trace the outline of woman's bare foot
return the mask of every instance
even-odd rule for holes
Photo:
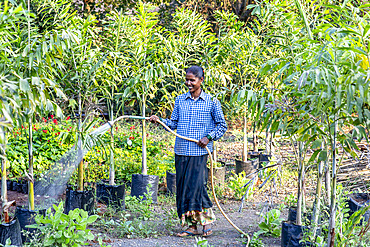
[[[211,228],[211,224],[207,224],[209,225],[204,225],[203,228],[203,232],[202,236],[204,237],[208,237],[208,236],[212,235],[213,232]]]
[[[196,225],[195,226],[191,226],[184,231],[181,232],[176,235],[177,236],[179,237],[192,236],[200,234],[198,233]]]

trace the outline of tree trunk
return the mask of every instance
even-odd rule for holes
[[[143,175],[147,175],[147,162],[146,137],[146,121],[144,118],[142,121],[142,173]],[[143,94],[142,111],[142,117],[145,118],[146,103],[145,101],[146,99],[144,95]]]
[[[331,188],[331,192],[330,213],[329,226],[328,241],[328,245],[329,247],[333,247],[334,246],[335,234],[335,227],[336,207],[336,181],[337,177],[336,170],[336,143],[337,123],[335,119],[334,128],[334,132],[332,142],[332,167]]]
[[[111,131],[111,143],[110,162],[109,182],[109,185],[114,185],[115,183],[115,171],[114,152],[114,129],[112,126]],[[122,8],[119,13],[120,18],[119,19],[117,34],[115,48],[116,53],[118,53],[118,48],[120,33],[122,21]],[[113,123],[114,119],[114,113],[113,109],[114,105],[114,88],[112,85],[111,92],[111,103],[110,105],[111,109],[110,114],[111,120]],[[116,68],[116,62],[117,58],[115,55],[114,60],[114,68]],[[112,80],[114,80],[113,77]]]
[[[2,127],[0,128],[1,142],[2,140],[1,147],[1,153],[3,157],[1,160],[1,183],[2,187],[1,192],[1,197],[2,207],[1,207],[5,222],[8,223],[9,221],[7,213],[3,211],[5,206],[8,202],[7,197],[7,186],[6,179],[7,181],[6,170],[6,166],[7,162],[6,161],[6,152],[5,154],[6,146],[6,136],[5,132],[4,127]]]
[[[109,180],[109,185],[115,185],[115,171],[114,154],[114,137],[113,128],[111,128],[111,144],[110,159],[110,163]]]
[[[109,181],[109,185],[114,185],[115,183],[115,172],[114,153],[114,129],[112,126],[111,131],[111,140],[110,162]],[[111,95],[110,110],[110,117],[112,122],[114,121],[113,102],[114,88],[112,87]]]
[[[35,209],[34,202],[34,195],[33,170],[33,145],[32,125],[32,116],[29,116],[29,123],[28,121],[29,126],[28,131],[29,129],[28,142],[28,147],[29,165],[29,169],[28,176],[29,174],[28,189],[28,196],[29,206],[29,210],[33,210]]]
[[[244,116],[243,120],[244,124],[243,131],[243,146],[242,161],[245,162],[247,161],[248,155],[248,146],[247,129],[247,119],[246,114],[244,111]]]
[[[79,92],[78,100],[79,108],[78,112],[79,116],[79,133],[78,142],[77,147],[78,145],[78,150],[79,156],[81,156],[83,155],[82,146],[81,132],[82,124],[82,111],[81,92]],[[81,157],[81,162],[79,163],[78,170],[78,191],[83,191],[84,189],[84,187],[83,182],[84,184],[83,177],[84,173],[83,168],[83,157]]]
[[[325,169],[325,184],[326,194],[327,202],[329,205],[330,201],[331,190],[330,179],[330,169],[329,164],[330,163],[326,162]]]
[[[254,121],[253,124],[253,151],[256,152],[258,151],[257,146],[257,139],[255,133],[256,125]]]
[[[302,212],[303,200],[304,182],[305,172],[305,168],[302,155],[302,142],[300,141],[298,141],[298,154],[299,170],[298,187],[298,191],[297,210],[297,215],[296,224],[298,225],[302,225]]]
[[[312,225],[313,233],[312,240],[315,241],[316,236],[316,232],[318,228],[318,223],[319,215],[321,204],[322,180],[323,182],[324,172],[324,161],[322,161],[318,163],[318,170],[317,183],[316,190],[315,201],[313,206],[313,210]],[[323,144],[322,147],[322,151],[324,147],[324,145]]]

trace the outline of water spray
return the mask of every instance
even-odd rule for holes
[[[250,242],[250,238],[248,234],[244,232],[237,226],[232,222],[221,207],[218,200],[216,196],[214,185],[213,176],[213,160],[212,155],[210,151],[207,146],[205,148],[210,158],[211,187],[213,196],[216,204],[221,213],[225,218],[236,230],[247,238],[247,242],[246,246],[248,246]],[[95,131],[91,132],[91,134],[96,135],[102,134],[109,130],[115,123],[122,119],[126,118],[130,119],[149,120],[149,117],[148,117],[124,115],[112,121],[109,121],[105,124],[95,130]],[[178,134],[169,128],[166,124],[159,120],[155,121],[160,124],[168,131],[174,135],[182,139],[184,139],[193,142],[198,143],[198,140],[190,138],[185,137]]]

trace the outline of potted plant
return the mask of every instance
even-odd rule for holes
[[[152,197],[153,202],[156,203],[158,190],[159,177],[155,175],[147,175],[147,153],[146,140],[147,136],[146,127],[146,119],[147,101],[148,97],[153,98],[159,87],[153,86],[160,81],[161,72],[163,68],[162,63],[158,57],[152,56],[156,51],[160,42],[157,22],[158,23],[157,13],[149,11],[150,5],[139,3],[137,6],[137,12],[135,17],[128,19],[130,30],[126,30],[125,35],[125,42],[121,44],[122,48],[131,51],[126,58],[129,63],[126,67],[130,67],[129,73],[130,75],[122,91],[128,91],[136,96],[136,99],[140,104],[142,124],[142,174],[132,174],[131,191],[131,195],[146,200],[145,193],[149,193]],[[133,18],[138,19],[137,23]]]
[[[65,80],[64,85],[72,98],[70,100],[76,105],[75,97],[77,100],[77,110],[78,124],[77,128],[72,129],[69,133],[74,133],[76,142],[74,149],[70,152],[66,158],[71,160],[72,163],[78,162],[77,172],[78,176],[77,186],[68,186],[66,194],[65,213],[76,208],[84,209],[89,212],[93,210],[95,203],[95,192],[94,188],[87,190],[84,187],[84,162],[83,157],[94,145],[101,144],[101,138],[98,136],[90,136],[89,133],[92,132],[95,122],[88,118],[95,108],[94,106],[90,107],[96,100],[96,95],[92,93],[94,92],[96,74],[104,59],[99,57],[93,44],[94,40],[91,35],[97,31],[96,22],[96,18],[90,15],[86,18],[73,20],[78,22],[83,28],[79,34],[78,40],[72,40],[77,42],[72,45],[69,51],[70,62],[74,69],[70,71],[66,76],[69,80]]]
[[[18,216],[20,211],[24,212],[24,217],[19,217],[22,229],[26,225],[25,221],[29,223],[35,211],[34,190],[33,155],[33,148],[32,127],[35,114],[47,111],[54,111],[61,116],[61,111],[58,105],[52,99],[53,95],[64,96],[58,85],[54,82],[54,78],[49,72],[54,65],[45,60],[54,59],[55,52],[45,46],[53,46],[63,52],[66,39],[57,45],[53,43],[49,31],[45,31],[42,36],[35,28],[31,27],[32,18],[29,11],[23,11],[21,4],[13,14],[20,13],[25,16],[18,19],[15,15],[12,15],[23,28],[14,28],[10,33],[16,37],[24,37],[24,33],[28,33],[28,39],[22,38],[19,42],[7,45],[14,46],[6,49],[23,51],[22,55],[19,55],[19,59],[6,62],[15,64],[5,64],[5,68],[10,68],[10,75],[4,75],[11,82],[18,82],[9,92],[12,96],[13,100],[8,106],[6,110],[15,118],[26,134],[26,125],[28,125],[27,141],[28,147],[28,172],[24,171],[28,183],[21,186],[23,191],[28,191],[28,207],[25,209],[18,208],[16,212]],[[43,55],[38,56],[38,50],[40,46],[44,46]],[[6,194],[6,186],[3,185],[3,190]],[[30,3],[28,2],[28,10],[30,10]],[[18,56],[16,53],[10,56]],[[13,27],[10,23],[8,27]],[[12,241],[12,245],[17,243]],[[26,68],[23,64],[27,64]]]
[[[129,27],[123,25],[126,18],[121,9],[120,12],[112,12],[110,18],[107,22],[104,30],[106,34],[104,41],[106,49],[112,52],[104,59],[106,60],[102,65],[98,74],[100,79],[105,82],[101,88],[100,89],[107,100],[107,104],[109,113],[108,114],[111,122],[113,122],[115,118],[114,110],[117,106],[115,105],[117,88],[122,86],[125,82],[122,78],[122,68],[117,63],[117,59],[121,59],[123,55],[121,50],[119,44],[123,43],[124,33]],[[97,199],[102,202],[111,205],[124,209],[125,191],[125,185],[124,183],[117,185],[115,182],[115,160],[114,156],[115,152],[115,140],[114,136],[115,128],[111,128],[110,131],[109,165],[109,180],[107,181],[102,180],[97,185]]]
[[[259,157],[257,150],[256,128],[257,128],[259,124],[260,118],[263,114],[264,104],[258,97],[260,87],[257,83],[257,76],[256,72],[253,68],[263,61],[263,60],[259,58],[262,46],[262,41],[260,33],[255,34],[253,30],[246,28],[242,37],[248,45],[246,46],[238,47],[239,51],[235,55],[236,79],[242,89],[237,91],[232,95],[231,100],[235,106],[236,113],[243,115],[243,146],[241,160],[235,160],[236,168],[236,173],[239,173],[244,170],[248,175],[256,171],[259,162],[255,159]],[[253,152],[248,153],[248,121],[252,124],[252,128]]]

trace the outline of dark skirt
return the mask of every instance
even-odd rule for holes
[[[175,155],[176,177],[177,192],[176,196],[177,206],[177,210],[179,218],[181,219],[181,215],[189,211],[195,210],[202,211],[202,208],[212,208],[212,203],[207,193],[207,188],[208,170],[206,165],[207,161],[208,155],[198,156],[185,156]]]

